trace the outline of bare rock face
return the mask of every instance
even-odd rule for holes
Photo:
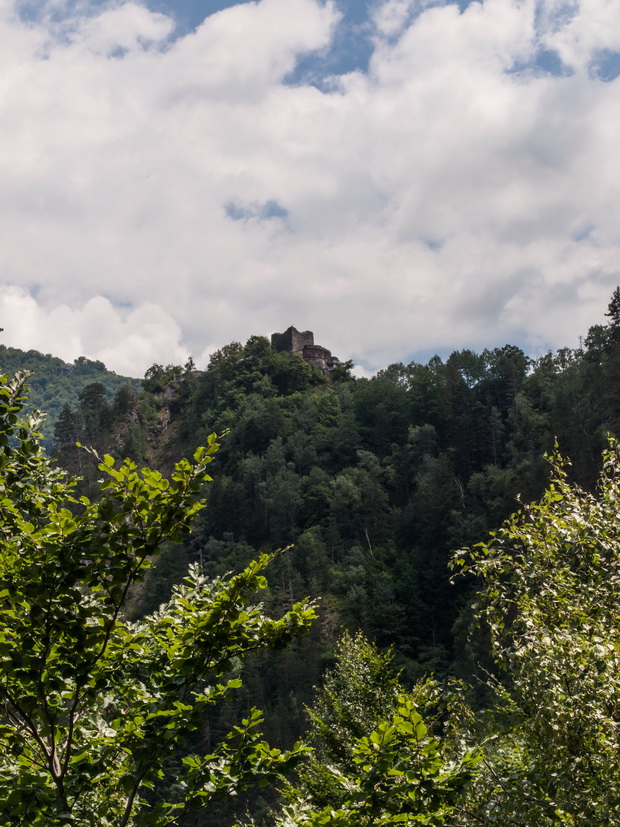
[[[314,345],[314,336],[312,331],[299,331],[291,325],[285,332],[271,334],[271,344],[277,351],[288,351],[298,355],[325,374],[327,376],[340,361],[337,357],[333,356],[330,351],[319,345]]]

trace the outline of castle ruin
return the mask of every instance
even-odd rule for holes
[[[333,356],[330,351],[323,347],[314,344],[314,336],[312,331],[299,331],[291,325],[285,332],[271,334],[271,345],[278,351],[292,352],[303,358],[308,363],[320,370],[323,374],[328,375],[340,361],[337,357]]]

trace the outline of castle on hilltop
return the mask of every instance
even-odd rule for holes
[[[299,331],[291,325],[284,333],[272,333],[271,338],[271,345],[278,351],[286,351],[294,353],[300,356],[327,376],[341,361],[324,347],[314,344],[314,336],[312,331]]]

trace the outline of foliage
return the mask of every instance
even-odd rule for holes
[[[208,467],[218,447],[214,437],[194,453],[193,461],[178,461],[169,480],[128,460],[119,466],[106,454],[98,467],[104,479],[97,502],[74,496],[75,483],[52,465],[40,447],[36,416],[20,420],[24,376],[0,384],[0,541],[0,795],[4,824],[29,826],[62,824],[68,827],[160,827],[177,823],[180,816],[253,783],[274,779],[304,752],[298,744],[289,753],[269,748],[257,731],[261,715],[254,709],[222,739],[201,751],[191,749],[189,739],[204,727],[207,713],[239,687],[238,662],[245,654],[269,647],[280,647],[308,628],[314,612],[305,602],[293,605],[280,620],[270,619],[254,601],[254,594],[266,585],[262,572],[274,555],[263,555],[238,575],[208,580],[195,565],[182,585],[176,587],[169,601],[143,620],[130,624],[122,614],[133,584],[140,580],[163,542],[179,542],[204,504],[203,487],[209,480]]]
[[[359,632],[353,637],[346,631],[337,642],[335,651],[336,663],[324,676],[321,689],[308,713],[311,724],[312,741],[319,761],[338,764],[351,770],[353,751],[359,740],[395,711],[398,696],[402,690],[392,664],[393,656],[390,651],[382,653]],[[315,795],[320,795],[320,784],[314,790]],[[306,769],[305,776],[307,781],[310,774]]]
[[[617,825],[620,808],[620,617],[618,613],[618,595],[620,591],[620,456],[617,443],[612,440],[604,458],[596,496],[569,482],[567,464],[557,453],[552,457],[553,479],[540,502],[524,506],[488,541],[456,556],[455,565],[476,576],[480,584],[475,609],[478,624],[489,643],[497,677],[486,680],[494,691],[495,710],[487,727],[494,736],[488,747],[486,772],[479,776],[471,807],[477,816],[470,823],[534,825]]]
[[[311,723],[310,740],[315,752],[306,759],[299,773],[299,786],[288,786],[285,792],[286,802],[276,820],[278,827],[303,825],[341,827],[361,825],[416,824],[438,825],[451,824],[460,807],[463,789],[474,772],[479,759],[475,751],[467,749],[461,740],[453,738],[450,724],[443,722],[444,737],[440,739],[429,729],[420,712],[424,708],[432,718],[431,708],[446,705],[437,684],[431,680],[421,683],[412,692],[406,693],[393,669],[391,652],[381,653],[359,633],[353,638],[345,634],[338,644],[336,665],[327,675],[313,708],[308,710]]]
[[[348,775],[333,767],[325,767],[332,778],[332,785],[340,788],[341,798],[339,806],[315,808],[308,800],[286,806],[278,823],[282,827],[305,825],[311,827],[363,827],[403,824],[450,825],[460,808],[461,791],[471,775],[477,760],[475,753],[470,752],[455,760],[447,757],[439,739],[431,735],[411,699],[400,698],[395,714],[357,742],[352,751],[357,770]]]
[[[148,392],[156,394],[162,393],[169,384],[174,381],[180,379],[183,374],[183,370],[180,366],[170,365],[165,366],[158,364],[153,364],[145,373],[142,383],[143,388]],[[186,371],[189,369],[186,364]]]
[[[79,404],[80,393],[91,383],[100,383],[105,387],[106,395],[109,399],[124,386],[137,390],[140,385],[139,380],[117,375],[113,371],[108,371],[102,362],[80,357],[72,363],[66,363],[61,359],[32,350],[26,351],[0,345],[0,373],[11,375],[18,371],[31,371],[32,375],[29,381],[30,390],[27,404],[31,410],[35,408],[46,412],[46,418],[41,424],[46,449],[51,450],[54,428],[64,406],[72,408]]]
[[[618,344],[618,335],[620,327],[620,287],[616,287],[608,306],[608,309],[605,315],[610,318],[609,326],[612,333],[612,339],[614,344]]]
[[[482,352],[456,351],[445,362],[435,356],[427,364],[393,365],[372,379],[342,382],[328,381],[295,354],[276,352],[263,337],[251,337],[245,345],[233,343],[214,353],[206,370],[152,366],[158,389],[130,397],[127,392],[98,410],[84,395],[77,408],[63,410],[54,451],[65,468],[82,476],[81,493],[96,496],[98,469],[74,443],[94,444],[101,453],[121,454],[170,474],[175,457],[189,454],[212,433],[232,429],[219,455],[220,472],[209,490],[210,508],[199,517],[190,556],[205,559],[214,570],[226,569],[225,536],[258,551],[298,542],[299,537],[313,537],[311,562],[304,544],[287,566],[288,597],[322,593],[325,628],[361,628],[382,646],[396,645],[411,681],[430,669],[444,673],[455,667],[465,676],[470,665],[454,645],[453,628],[466,601],[467,583],[451,588],[447,566],[452,548],[478,541],[510,514],[519,493],[527,500],[541,495],[549,472],[541,454],[552,447],[554,434],[574,460],[573,474],[590,488],[594,483],[605,430],[620,428],[620,373],[615,377],[612,354],[603,353],[599,364],[586,357],[590,351],[559,351],[531,363],[520,349],[510,346]],[[306,701],[314,664],[305,681],[267,693],[277,706],[298,709]],[[318,662],[335,635],[318,645],[313,657]],[[286,700],[292,691],[297,699],[292,705]]]
[[[266,712],[265,730],[280,747],[292,743],[303,731],[303,707],[311,702],[311,690],[343,628],[361,629],[382,647],[394,646],[407,685],[426,674],[471,676],[474,662],[471,647],[464,645],[473,581],[463,578],[451,586],[448,564],[453,549],[476,544],[513,512],[518,494],[526,502],[542,496],[550,472],[542,454],[551,450],[555,439],[572,461],[569,478],[594,491],[607,432],[620,436],[620,350],[613,345],[612,323],[591,328],[581,347],[545,354],[531,362],[519,348],[510,345],[477,353],[465,349],[424,363],[393,364],[373,378],[339,382],[333,374],[326,379],[294,354],[277,353],[262,336],[231,344],[214,353],[205,371],[173,367],[163,390],[119,394],[96,411],[96,395],[87,395],[65,409],[54,453],[65,468],[83,477],[78,492],[97,497],[98,461],[74,446],[76,441],[95,445],[100,455],[128,456],[169,476],[177,457],[188,456],[213,433],[231,429],[218,456],[218,473],[208,489],[209,507],[197,515],[192,536],[178,557],[172,549],[132,598],[132,617],[139,617],[167,598],[172,583],[181,581],[179,559],[200,561],[211,575],[236,570],[261,552],[295,542],[297,551],[272,562],[271,588],[264,593],[271,613],[283,611],[306,594],[321,595],[320,622],[302,644],[304,656],[270,655],[247,667],[243,691]],[[476,645],[480,657],[487,643],[480,632]],[[220,727],[220,718],[214,714],[211,725]]]

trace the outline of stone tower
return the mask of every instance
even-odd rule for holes
[[[312,331],[301,332],[291,326],[283,333],[274,333],[271,337],[271,344],[276,350],[291,352],[301,356],[304,360],[318,369],[327,376],[340,361],[337,357],[333,356],[330,351],[314,343],[314,336]]]
[[[279,351],[287,351],[295,353],[299,355],[303,355],[303,350],[305,346],[314,346],[314,336],[312,331],[306,331],[302,332],[298,331],[292,325],[283,333],[274,333],[271,337],[271,343],[274,348]]]

